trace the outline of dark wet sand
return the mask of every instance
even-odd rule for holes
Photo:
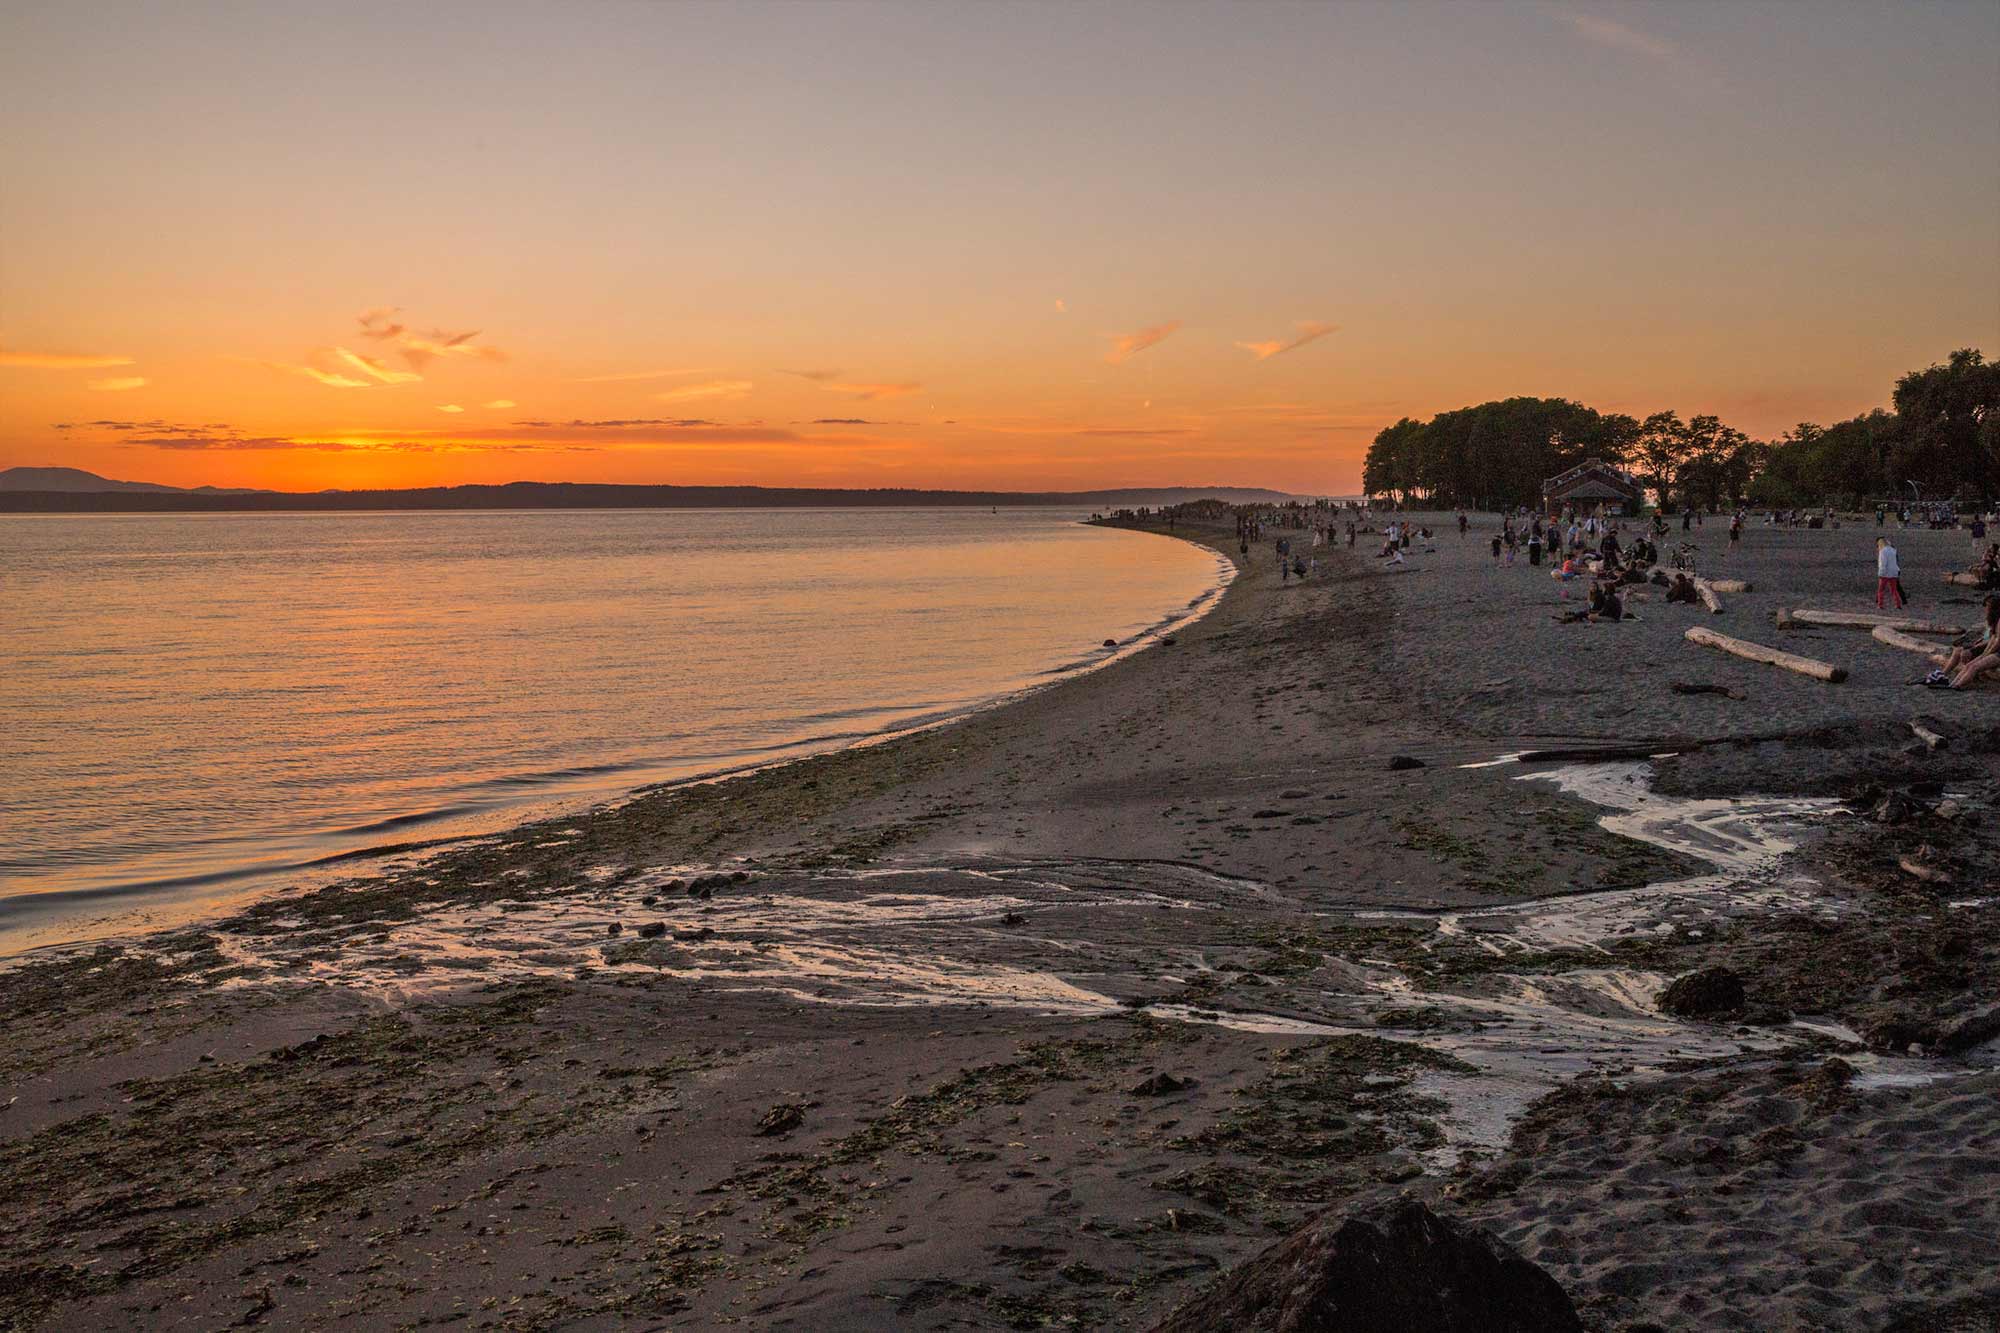
[[[0,1327],[714,1327],[1141,1327],[1325,1206],[1407,1189],[1482,1220],[1560,1278],[1598,1328],[1985,1328],[2000,1305],[1990,1239],[2000,1232],[2000,1079],[1973,1038],[2000,988],[2000,909],[1992,897],[1997,696],[1937,697],[1902,686],[1908,655],[1822,630],[1817,649],[1853,659],[1849,686],[1821,686],[1679,644],[1696,611],[1653,603],[1637,626],[1553,626],[1554,589],[1450,536],[1403,574],[1343,551],[1321,583],[1279,588],[1265,545],[1209,618],[1105,670],[943,729],[533,826],[309,896],[274,899],[225,922],[0,972],[0,1198]],[[1573,741],[1720,741],[1658,766],[1662,790],[1848,795],[1861,773],[1947,782],[1958,806],[1889,824],[1824,811],[1799,818],[1801,850],[1759,873],[1757,902],[1701,888],[1665,906],[1624,891],[1710,871],[1700,858],[1598,826],[1603,810],[1510,770],[1456,765]],[[1742,557],[1760,591],[1708,624],[1778,643],[1761,598],[1859,607],[1844,544],[1872,550],[1873,531],[1752,533]],[[1650,999],[1667,978],[1718,961],[1747,977],[1748,1007],[1725,1024],[1661,1019]],[[1904,754],[1918,710],[1949,723],[1950,751]],[[1746,698],[1672,695],[1667,679],[1726,682]],[[1947,888],[1911,879],[1900,856],[1949,872]],[[1614,912],[1584,930],[1556,897]],[[1919,569],[1934,534],[1909,535],[1904,567]],[[1936,533],[1939,564],[1965,539]]]

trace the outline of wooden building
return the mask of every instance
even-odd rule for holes
[[[1591,510],[1601,505],[1610,510],[1636,515],[1643,505],[1644,488],[1624,470],[1595,457],[1543,483],[1543,512],[1554,513],[1571,504],[1582,510]]]

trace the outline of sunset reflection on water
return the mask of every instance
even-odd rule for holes
[[[1077,525],[1073,511],[783,510],[15,517],[0,523],[7,622],[0,747],[0,922],[28,896],[142,888],[151,899],[260,867],[285,866],[348,849],[502,823],[527,804],[605,795],[651,781],[727,768],[932,718],[1036,682],[1185,609],[1218,581],[1217,558],[1184,543]]]

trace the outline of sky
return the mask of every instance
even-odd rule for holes
[[[445,3],[0,3],[0,465],[64,465],[156,483],[313,489],[538,480],[1054,489],[1191,483],[1352,494],[1370,438],[1388,422],[1514,394],[1569,396],[1606,411],[1712,413],[1760,438],[1886,404],[1895,377],[1971,345],[2000,356],[2000,3],[1285,4]]]

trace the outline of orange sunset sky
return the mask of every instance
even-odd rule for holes
[[[1969,344],[2000,351],[2000,4],[709,5],[608,3],[3,5],[0,9],[0,465],[71,465],[130,480],[310,489],[525,479],[1034,489],[1224,483],[1350,494],[1372,434],[1392,420],[1510,394],[1564,394],[1605,410],[1712,412],[1756,436],[1885,404],[1895,376]]]

